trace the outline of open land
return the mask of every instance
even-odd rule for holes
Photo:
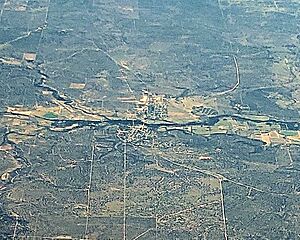
[[[0,0],[0,229],[0,239],[110,239],[137,240],[148,239],[300,239],[300,119],[300,62],[299,1],[179,0],[175,1],[141,0]]]

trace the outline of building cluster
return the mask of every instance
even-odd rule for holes
[[[139,118],[140,117],[146,119],[156,120],[160,120],[164,119],[168,116],[167,103],[167,99],[162,95],[158,95],[151,93],[148,91],[143,91],[143,95],[137,103],[136,111]]]

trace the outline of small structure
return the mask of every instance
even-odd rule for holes
[[[86,85],[85,83],[71,83],[69,87],[71,89],[84,89]]]
[[[23,58],[23,60],[25,60],[29,62],[34,62],[36,59],[36,54],[34,53],[24,53]]]
[[[162,95],[157,95],[144,90],[143,93],[142,97],[140,99],[137,103],[136,112],[138,117],[141,117],[146,119],[157,120],[161,120],[167,117],[168,115],[166,98]]]

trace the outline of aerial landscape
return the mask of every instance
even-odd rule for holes
[[[259,239],[300,240],[300,0],[26,0],[0,0],[0,239],[33,239],[154,240],[255,240]]]

